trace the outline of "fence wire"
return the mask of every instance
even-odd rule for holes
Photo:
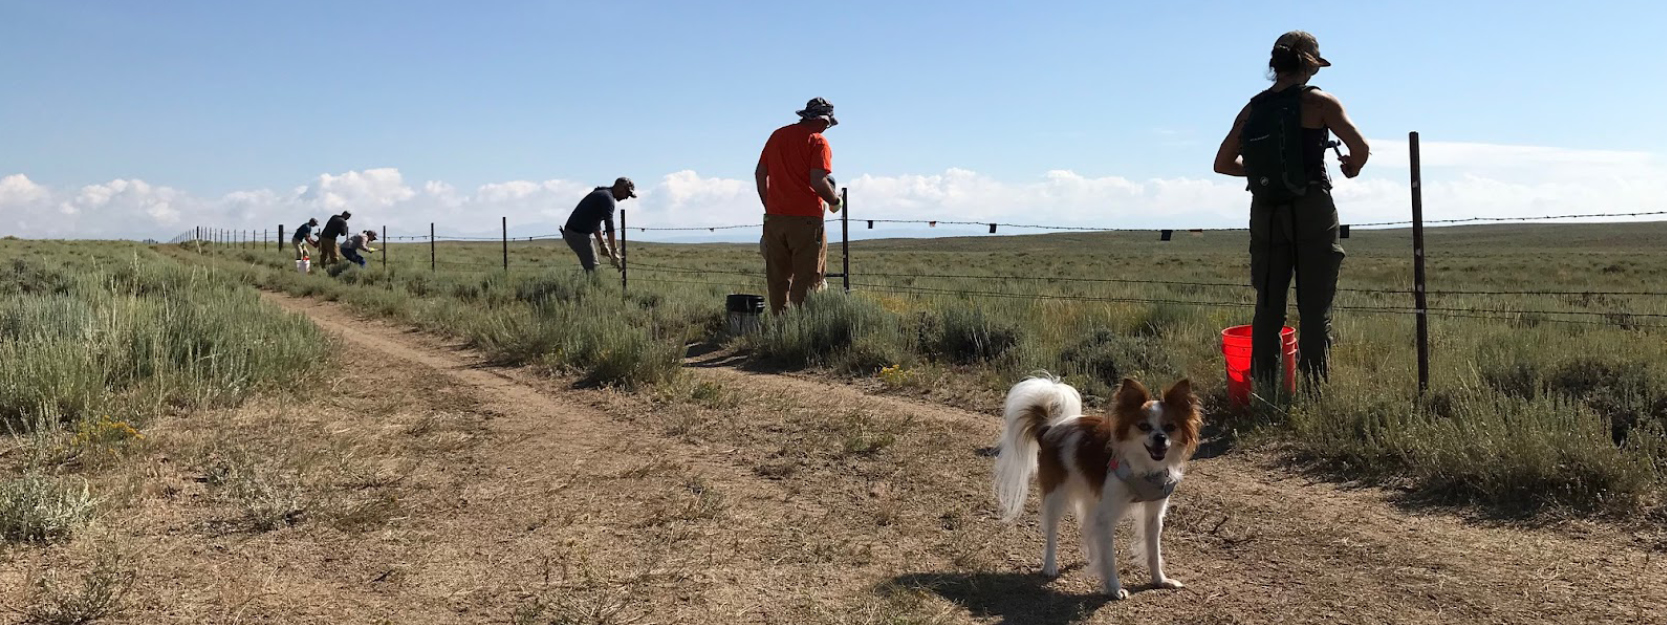
[[[1220,289],[1243,292],[1253,287],[1242,281],[1156,279],[940,272],[907,273],[885,272],[867,273],[856,267],[851,275],[876,281],[850,282],[851,287],[896,294],[1100,303],[1118,303],[1225,308],[1253,308],[1253,301],[1172,297],[1151,293],[1128,296],[1025,292],[1009,290],[947,288],[897,283],[901,281],[926,280],[986,281],[999,286],[1014,284],[1091,284]],[[1421,311],[1410,307],[1340,304],[1333,309],[1368,314],[1412,315],[1420,312],[1439,317],[1635,328],[1665,328],[1667,313],[1626,310],[1558,310],[1487,307],[1427,306]],[[866,219],[847,216],[851,222],[866,223],[871,230],[875,224],[974,226],[996,233],[1000,229],[1084,232],[1163,232],[1167,241],[1169,233],[1245,232],[1248,228],[1182,228],[1077,226],[956,219]],[[733,287],[740,283],[764,280],[763,270],[684,267],[652,263],[628,262],[632,282]],[[1667,297],[1667,289],[1519,289],[1462,287],[1426,290],[1429,297],[1471,297],[1654,298]],[[1473,217],[1423,220],[1424,225],[1561,221],[1587,219],[1667,216],[1667,210],[1653,211],[1590,213],[1538,216]],[[525,236],[476,236],[434,233],[386,236],[388,242],[528,243],[562,238],[560,233]],[[266,236],[254,240],[247,235],[265,232],[233,229],[204,228],[185,231],[169,243],[199,241],[236,246],[263,246],[274,241]],[[398,260],[400,268],[429,267],[476,271],[504,270],[505,263],[498,260],[466,261],[433,259],[430,263],[404,258]],[[660,232],[720,231],[762,228],[761,222],[697,226],[633,226],[619,231]],[[1397,288],[1341,286],[1337,292],[1379,296],[1406,296],[1415,294],[1411,286]],[[1348,224],[1358,229],[1413,225],[1411,220]],[[276,242],[278,249],[287,249],[280,240]],[[511,260],[527,263],[525,256]],[[1380,258],[1405,260],[1395,255]],[[1444,254],[1436,258],[1459,258]],[[700,280],[704,277],[727,281]]]

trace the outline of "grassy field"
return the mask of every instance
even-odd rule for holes
[[[1667,252],[1655,245],[1667,224],[1497,226],[1430,230],[1432,392],[1417,396],[1410,294],[1410,234],[1405,231],[1358,231],[1347,242],[1332,383],[1323,397],[1261,405],[1250,415],[1227,415],[1219,331],[1249,322],[1246,241],[1241,233],[1180,234],[1168,243],[1147,234],[1086,234],[863,241],[852,244],[852,297],[830,289],[807,307],[742,340],[723,336],[723,295],[762,292],[762,265],[754,245],[632,243],[630,289],[624,292],[610,269],[586,281],[560,241],[511,242],[508,273],[497,243],[440,243],[437,271],[430,271],[428,243],[394,243],[367,268],[299,276],[281,251],[211,248],[206,256],[268,288],[323,297],[467,339],[510,364],[534,363],[581,375],[591,383],[645,386],[672,380],[687,349],[732,349],[753,368],[827,370],[875,387],[993,412],[1005,387],[1026,373],[1043,368],[1064,375],[1097,402],[1123,375],[1158,384],[1189,375],[1205,395],[1215,424],[1242,439],[1274,445],[1314,468],[1405,487],[1435,502],[1477,504],[1505,514],[1628,514],[1659,509],[1667,452],[1661,431],[1667,420],[1667,351],[1660,349],[1667,296],[1592,292],[1643,292],[1667,266]],[[193,246],[170,252],[190,264],[203,256]],[[840,266],[838,249],[830,251],[830,268]]]
[[[1189,375],[1204,396],[1220,442],[1266,450],[1324,475],[1395,486],[1415,500],[1540,520],[1574,516],[1660,523],[1667,461],[1667,356],[1661,346],[1667,298],[1644,293],[1667,266],[1667,253],[1649,247],[1667,226],[1445,229],[1432,232],[1430,270],[1433,316],[1434,379],[1429,395],[1415,393],[1406,232],[1355,233],[1346,263],[1333,381],[1324,396],[1260,404],[1247,415],[1226,411],[1219,331],[1249,321],[1242,236],[1216,232],[1164,242],[1130,233],[869,241],[853,244],[851,296],[834,287],[750,337],[724,333],[723,295],[763,291],[756,245],[633,244],[629,290],[608,270],[586,278],[561,242],[512,243],[508,273],[497,244],[441,243],[438,271],[429,270],[427,244],[394,244],[368,268],[334,267],[300,276],[282,250],[188,244],[153,247],[107,242],[0,241],[0,550],[0,604],[28,622],[78,623],[118,614],[215,619],[261,603],[256,595],[191,598],[196,588],[273,583],[252,577],[224,578],[224,567],[261,576],[301,557],[300,580],[341,569],[317,554],[344,554],[346,577],[385,579],[396,569],[364,569],[418,556],[398,549],[469,533],[441,522],[468,493],[502,484],[477,472],[498,462],[519,473],[571,440],[528,433],[485,445],[491,423],[537,395],[498,396],[493,375],[466,393],[442,373],[401,364],[391,390],[359,382],[367,370],[391,367],[328,339],[312,323],[263,302],[257,288],[327,300],[467,342],[501,364],[531,366],[598,390],[594,400],[625,411],[622,421],[671,438],[643,443],[745,448],[749,474],[693,463],[671,496],[692,497],[689,510],[647,510],[656,532],[637,538],[698,547],[687,524],[709,533],[739,518],[757,524],[735,536],[788,531],[768,522],[779,509],[729,516],[707,504],[760,505],[745,490],[814,479],[833,499],[894,497],[842,479],[859,464],[866,484],[903,471],[922,484],[953,465],[955,497],[933,499],[931,515],[964,515],[982,496],[981,469],[931,441],[969,438],[944,414],[925,424],[897,408],[819,409],[817,388],[796,387],[794,403],[765,386],[690,374],[685,360],[770,372],[796,370],[844,380],[862,391],[921,399],[992,415],[1011,382],[1038,368],[1063,374],[1098,404],[1122,375],[1156,385]],[[361,597],[329,590],[361,582],[340,578],[313,588],[287,576],[265,616],[292,614],[282,597],[330,596],[314,608],[321,617],[353,611]],[[477,596],[464,606],[406,605],[413,612],[481,607],[560,612],[568,600],[557,590]],[[826,502],[851,520],[844,541],[874,541],[864,522],[901,528],[912,504],[898,494],[887,509]],[[667,468],[625,454],[595,469],[644,489],[651,509]],[[571,497],[608,497],[615,483],[567,480]],[[567,531],[617,527],[643,512],[626,509]],[[945,520],[907,520],[927,546]],[[485,516],[510,525],[544,512],[516,509]],[[1002,557],[946,555],[1001,571]],[[830,465],[795,457],[803,445],[827,452]],[[474,566],[467,557],[430,562],[438,570]],[[1215,532],[1183,512],[1180,527]],[[713,496],[717,475],[734,500]],[[641,552],[573,556],[636,559]],[[169,612],[178,600],[201,612]],[[531,450],[494,452],[512,441]],[[870,402],[855,391],[841,402]]]
[[[57,564],[40,568],[29,579],[26,604],[14,607],[27,621],[77,624],[118,610],[135,573],[135,555],[126,544],[100,538],[112,524],[119,525],[136,503],[136,476],[145,472],[153,443],[147,434],[156,422],[200,411],[233,407],[260,393],[287,393],[325,367],[328,343],[312,324],[259,302],[259,294],[233,277],[210,267],[179,264],[135,243],[75,243],[8,240],[0,243],[0,427],[0,549],[29,544]],[[247,484],[231,478],[227,491]],[[83,572],[78,582],[69,578],[77,568]]]

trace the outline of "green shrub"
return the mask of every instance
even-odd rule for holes
[[[1175,368],[1170,359],[1170,353],[1156,337],[1142,335],[1130,336],[1121,335],[1109,329],[1099,328],[1090,332],[1078,342],[1069,345],[1060,352],[1058,359],[1060,366],[1055,369],[1067,375],[1081,375],[1090,381],[1083,390],[1086,394],[1098,398],[1109,397],[1125,377],[1142,377],[1151,374],[1172,374]]]
[[[811,293],[803,306],[792,308],[780,315],[767,317],[759,331],[748,338],[756,358],[775,365],[795,368],[833,363],[844,357],[860,342],[865,344],[864,349],[872,353],[890,351],[902,353],[902,337],[897,316],[886,311],[870,300],[837,292]]]
[[[939,310],[937,316],[926,316],[920,331],[922,342],[932,356],[959,364],[988,363],[1010,355],[1023,341],[1022,331],[1016,322],[995,319],[978,307],[951,306]]]
[[[1440,415],[1413,405],[1359,397],[1336,391],[1323,401],[1295,408],[1288,423],[1296,435],[1293,445],[1334,468],[1381,479],[1408,483],[1424,497],[1450,503],[1471,502],[1525,511],[1562,506],[1586,511],[1627,512],[1646,502],[1661,476],[1651,459],[1613,444],[1607,421],[1576,403],[1552,399],[1530,400],[1484,392],[1443,399]]]
[[[28,542],[50,542],[67,538],[81,525],[90,519],[96,505],[86,481],[54,477],[28,471],[23,476],[0,481],[0,540]]]

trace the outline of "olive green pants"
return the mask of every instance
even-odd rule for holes
[[[1252,280],[1257,293],[1252,332],[1252,378],[1262,385],[1283,379],[1279,335],[1286,322],[1287,296],[1293,274],[1296,280],[1296,295],[1300,324],[1298,331],[1298,367],[1307,382],[1322,382],[1328,377],[1331,342],[1331,312],[1341,264],[1345,254],[1340,242],[1339,217],[1328,188],[1321,183],[1310,187],[1306,195],[1291,202],[1278,204],[1253,200],[1250,219]]]

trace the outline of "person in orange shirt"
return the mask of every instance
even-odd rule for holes
[[[765,261],[769,305],[773,313],[783,312],[790,301],[795,307],[802,304],[808,292],[822,283],[826,259],[825,209],[836,212],[840,209],[838,193],[831,180],[831,149],[823,133],[837,124],[833,105],[823,98],[813,98],[798,114],[800,121],[775,130],[766,142],[755,171],[757,190],[765,209],[762,246]]]

